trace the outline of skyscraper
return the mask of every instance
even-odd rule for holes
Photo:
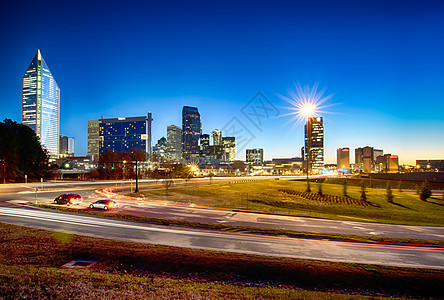
[[[356,148],[355,151],[355,163],[356,169],[365,173],[369,173],[372,172],[374,165],[374,151],[373,147],[366,146],[366,147],[361,148]]]
[[[318,173],[323,169],[324,161],[324,138],[323,117],[309,117],[305,126],[305,158],[308,163],[308,171],[314,173]]]
[[[338,171],[343,172],[348,172],[350,168],[350,149],[348,148],[340,148],[338,149],[337,150],[337,167]]]
[[[50,156],[56,158],[59,153],[59,118],[60,96],[60,90],[46,63],[41,54],[40,50],[38,50],[27,69],[22,79],[22,124],[26,125],[33,129],[40,140],[41,145],[48,150]]]
[[[236,158],[235,138],[236,137],[222,137],[222,143],[225,149],[226,157],[225,159],[230,162],[234,162]]]
[[[179,126],[171,125],[167,127],[167,157],[172,160],[180,160],[182,157],[182,131]]]
[[[59,149],[59,156],[62,157],[70,157],[74,156],[75,142],[75,141],[74,137],[69,137],[62,135],[60,136]]]
[[[200,114],[199,113],[197,107],[184,106],[182,112],[182,140],[183,158],[187,160],[194,158],[199,156],[200,149],[199,144],[199,140],[201,133],[202,135]]]
[[[97,161],[99,158],[100,141],[99,128],[100,128],[99,124],[99,120],[89,120],[88,123],[88,130],[87,135],[88,139],[87,150],[87,155],[90,156],[93,161]]]

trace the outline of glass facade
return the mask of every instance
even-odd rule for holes
[[[182,113],[182,140],[183,158],[187,160],[191,158],[199,157],[200,150],[199,143],[199,139],[202,133],[201,126],[201,122],[200,115],[198,111],[197,107],[184,106]]]
[[[128,151],[134,148],[139,148],[145,152],[147,152],[147,117],[132,117],[126,118],[103,119],[99,120],[99,151],[101,155],[107,148],[117,152],[124,151]]]
[[[182,131],[178,126],[172,125],[171,126],[167,126],[167,146],[168,158],[172,160],[180,160],[182,157]]]
[[[31,62],[22,79],[22,124],[26,125],[33,129],[40,140],[41,145],[48,150],[50,157],[57,157],[59,153],[59,118],[60,96],[60,90],[57,84],[39,50],[38,50]]]
[[[318,173],[323,169],[324,165],[324,138],[323,117],[310,117],[307,121],[305,128],[305,157],[309,162],[308,167],[308,171],[314,173]]]
[[[99,120],[89,120],[88,123],[88,130],[87,134],[88,138],[87,151],[87,155],[93,158],[93,160],[98,160],[99,156],[100,143],[99,128]]]
[[[235,137],[222,137],[222,143],[225,149],[226,155],[226,160],[232,162],[234,162],[236,157],[235,140]]]

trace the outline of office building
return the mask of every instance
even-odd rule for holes
[[[146,152],[148,155],[148,159],[150,160],[152,156],[152,120],[153,122],[152,113],[150,112],[148,112],[146,125],[147,127],[146,134],[147,144],[147,148]]]
[[[74,146],[75,141],[74,137],[69,137],[62,135],[60,135],[59,146],[59,157],[72,157],[74,156],[75,144]]]
[[[376,163],[380,172],[391,173],[397,173],[399,169],[399,162],[398,155],[384,154],[386,155],[380,156],[379,155],[375,163]]]
[[[22,79],[22,124],[26,125],[33,129],[38,137],[43,148],[47,149],[50,157],[57,158],[59,153],[59,119],[60,97],[60,90],[41,53],[38,49],[26,71]]]
[[[93,161],[98,161],[99,156],[100,142],[99,128],[100,128],[99,124],[99,120],[89,120],[88,123],[87,139],[88,137],[87,144],[87,156]]]
[[[212,131],[211,136],[213,139],[213,145],[218,146],[222,145],[222,134],[220,130],[216,129]]]
[[[197,107],[184,106],[182,112],[182,154],[184,159],[188,160],[199,157],[200,151],[199,143],[199,139],[202,133],[201,126],[201,119]]]
[[[374,159],[374,151],[373,147],[365,146],[367,147],[360,148],[356,148],[355,151],[355,166],[359,172],[370,173],[373,171],[374,167],[375,160]]]
[[[171,125],[167,127],[167,158],[171,160],[178,161],[182,159],[182,131],[179,126]]]
[[[246,163],[258,166],[262,166],[264,162],[264,152],[262,148],[259,148],[255,149],[246,149]]]
[[[340,148],[338,149],[337,150],[337,170],[340,172],[346,173],[349,172],[350,168],[350,149],[348,148]]]
[[[305,159],[308,164],[308,172],[313,173],[319,173],[323,169],[324,163],[324,136],[323,117],[309,117],[305,126]]]
[[[222,137],[222,144],[225,150],[225,160],[230,162],[234,162],[236,158],[236,152],[235,141],[235,137]]]
[[[134,148],[138,148],[147,153],[149,152],[148,145],[147,123],[149,122],[149,118],[145,117],[130,117],[126,118],[115,118],[105,119],[103,118],[99,120],[99,154],[101,154],[108,149],[118,152],[125,151],[129,151]]]
[[[373,161],[376,162],[377,158],[377,157],[385,155],[383,153],[383,150],[379,149],[373,149]]]
[[[210,138],[209,134],[202,134],[199,141],[200,143],[200,155],[201,157],[205,157],[206,149],[210,144]]]
[[[432,160],[416,160],[416,165],[426,170],[435,170],[444,171],[444,160],[434,159],[430,159]]]
[[[167,140],[165,137],[161,137],[153,148],[152,151],[154,158],[153,160],[156,161],[160,162],[164,161],[168,159],[167,156],[168,155],[167,148]]]

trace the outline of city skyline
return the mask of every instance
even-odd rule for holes
[[[61,88],[60,134],[75,138],[76,155],[87,155],[87,120],[99,119],[102,115],[108,118],[139,116],[141,111],[153,113],[153,141],[167,135],[167,125],[181,125],[181,107],[198,106],[202,121],[202,132],[209,133],[216,128],[225,131],[233,117],[248,130],[253,138],[243,147],[237,147],[237,158],[245,159],[245,148],[264,148],[265,159],[299,156],[304,142],[304,125],[294,125],[287,117],[275,117],[286,114],[288,105],[279,95],[288,96],[298,82],[303,86],[317,83],[334,97],[326,104],[335,104],[324,117],[325,139],[325,163],[336,162],[336,149],[346,147],[352,149],[368,146],[399,155],[400,163],[414,163],[416,159],[441,159],[444,155],[444,141],[439,138],[444,127],[444,117],[438,113],[444,109],[440,87],[444,85],[443,66],[443,42],[438,37],[443,35],[444,21],[438,16],[443,7],[438,1],[425,5],[415,1],[386,3],[382,1],[348,3],[339,9],[334,4],[322,1],[312,3],[276,2],[215,2],[211,4],[196,1],[185,4],[168,0],[168,4],[151,2],[107,5],[102,15],[102,5],[96,3],[86,10],[81,10],[82,4],[72,4],[78,15],[63,13],[69,10],[65,4],[29,5],[8,4],[6,17],[0,22],[11,29],[2,34],[6,46],[0,50],[5,62],[4,72],[0,73],[2,107],[0,119],[10,118],[20,123],[21,78],[31,56],[40,48]],[[243,110],[260,90],[278,112],[258,124]],[[26,25],[37,19],[42,22],[42,31],[30,32]],[[108,19],[119,20],[111,24]]]

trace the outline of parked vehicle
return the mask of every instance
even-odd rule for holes
[[[62,194],[54,199],[54,203],[57,204],[68,204],[66,205],[74,204],[78,204],[82,203],[83,199],[80,195],[76,194]]]
[[[95,202],[94,202],[89,205],[91,209],[97,208],[98,209],[108,210],[109,209],[118,208],[119,206],[119,204],[113,200],[99,200]]]

